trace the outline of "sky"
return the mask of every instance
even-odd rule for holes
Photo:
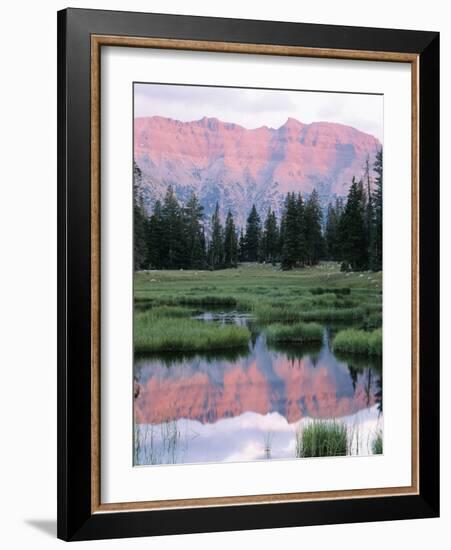
[[[157,115],[187,122],[201,119],[205,116],[217,118],[224,122],[232,122],[250,129],[265,126],[278,128],[284,124],[289,117],[294,118],[304,123],[319,122],[334,122],[351,126],[363,132],[371,134],[383,142],[383,96],[379,95],[341,93],[310,91],[296,91],[214,87],[135,83],[134,88],[134,117],[153,116]]]

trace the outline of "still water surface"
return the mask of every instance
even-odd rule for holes
[[[206,322],[246,325],[251,329],[252,337],[247,350],[202,354],[155,354],[136,357],[134,366],[135,392],[135,441],[134,460],[136,465],[260,460],[295,458],[296,432],[314,419],[336,419],[345,423],[352,438],[351,455],[371,455],[372,442],[377,433],[383,429],[382,408],[382,374],[380,362],[351,356],[338,356],[331,351],[330,342],[334,327],[324,327],[322,344],[305,346],[281,345],[269,345],[263,333],[248,316],[232,312],[223,313],[209,312],[198,317]]]

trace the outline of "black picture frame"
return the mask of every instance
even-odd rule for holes
[[[58,537],[65,540],[80,540],[268,528],[324,524],[438,517],[439,513],[439,33],[431,32],[322,25],[77,9],[58,11]],[[91,35],[107,35],[274,45],[343,50],[411,53],[419,56],[419,118],[418,123],[419,155],[419,440],[419,494],[413,495],[193,508],[93,513],[91,506],[91,381],[91,186],[91,119],[90,115]]]

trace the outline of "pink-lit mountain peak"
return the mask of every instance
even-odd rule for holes
[[[155,200],[163,197],[168,185],[173,185],[179,198],[183,200],[194,191],[199,196],[207,214],[211,214],[217,200],[225,213],[230,208],[241,225],[254,202],[262,214],[270,206],[278,211],[286,193],[292,191],[308,194],[316,187],[325,203],[335,196],[342,196],[346,194],[353,176],[360,177],[366,158],[372,163],[381,144],[375,137],[349,126],[327,122],[316,122],[305,124],[291,117],[278,129],[265,126],[249,129],[232,122],[224,122],[216,118],[204,117],[197,121],[185,122],[159,116],[136,118],[134,128],[134,153],[135,159],[142,172],[142,185],[144,197],[150,208]]]
[[[286,122],[278,129],[283,128],[294,131],[299,130],[300,130],[306,126],[307,125],[303,123],[296,119],[292,117],[288,117],[286,121]]]

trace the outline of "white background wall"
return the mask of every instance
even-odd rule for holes
[[[2,4],[0,109],[0,259],[0,423],[0,543],[3,548],[52,548],[63,543],[55,539],[56,523],[56,11],[68,5],[61,1],[33,2],[29,1]],[[447,161],[450,149],[450,113],[451,21],[444,0],[397,2],[390,0],[324,0],[316,2],[229,0],[225,3],[208,0],[101,1],[71,1],[71,7],[81,7],[310,22],[319,23],[435,30],[441,32],[442,154],[442,363],[442,519],[215,534],[85,543],[83,547],[142,548],[151,544],[154,549],[197,548],[292,548],[305,547],[344,549],[362,546],[366,550],[400,546],[415,549],[445,546],[439,539],[449,538],[451,516],[450,481],[450,435],[451,401],[447,394],[451,379],[448,338],[450,334],[450,245],[450,170]]]

